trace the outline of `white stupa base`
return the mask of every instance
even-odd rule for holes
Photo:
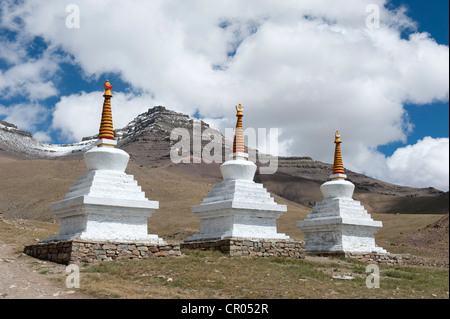
[[[382,226],[382,222],[378,221],[374,221],[364,208],[359,201],[356,201],[351,198],[355,186],[349,181],[339,179],[324,183],[321,187],[325,199],[321,202],[317,203],[311,212],[304,221],[298,222],[297,225],[304,234],[304,238],[307,252],[315,253],[334,252],[355,252],[362,253],[367,252],[388,253],[383,248],[376,246],[375,242],[374,235]]]
[[[76,239],[97,241],[120,242],[159,243],[164,243],[164,241],[156,235],[152,235],[148,234],[148,220],[158,207],[158,202],[152,201],[137,201],[121,199],[109,199],[87,196],[78,196],[52,204],[51,208],[54,214],[60,218],[60,224],[59,235],[47,238],[45,241],[76,240]]]
[[[376,252],[379,253],[387,253],[387,251],[380,247],[376,246],[374,236],[379,227],[366,227],[359,225],[342,224],[344,223],[338,221],[335,225],[329,224],[315,225],[315,227],[311,224],[302,224],[299,222],[297,224],[304,233],[304,240],[306,244],[306,252],[313,253],[339,252],[366,253]]]
[[[284,234],[277,233],[276,219],[280,217],[286,210],[286,205],[278,205],[263,186],[250,180],[236,179],[228,179],[214,186],[213,190],[210,192],[201,205],[193,207],[192,212],[201,220],[200,234],[193,235],[187,241],[222,239],[234,237],[243,238],[268,239],[290,239]]]
[[[200,234],[192,235],[187,241],[224,239],[229,238],[244,238],[267,239],[289,239],[289,236],[277,232],[276,220],[281,214],[271,213],[266,211],[230,209],[211,212],[196,213],[196,215],[201,221],[201,225]]]
[[[60,220],[60,226],[59,235],[47,239],[44,241],[71,240],[77,239],[101,241],[120,242],[165,243],[162,239],[155,235],[148,234],[148,220],[159,206],[159,201],[149,201],[132,176],[124,173],[130,156],[122,150],[103,146],[94,148],[84,154],[86,165],[89,171],[79,178],[66,195],[64,200],[51,204],[51,210]]]

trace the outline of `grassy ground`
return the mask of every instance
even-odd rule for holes
[[[98,297],[133,298],[234,298],[239,299],[254,298],[280,299],[327,298],[361,299],[371,298],[448,298],[449,284],[448,269],[410,267],[380,266],[380,287],[369,289],[366,285],[366,278],[372,272],[366,272],[367,265],[353,260],[337,259],[328,259],[294,260],[279,258],[242,258],[225,256],[217,252],[203,252],[186,250],[182,258],[155,258],[135,261],[121,260],[98,264],[83,265],[81,269],[81,288],[83,292],[96,294]],[[354,279],[337,279],[332,276],[350,276]]]

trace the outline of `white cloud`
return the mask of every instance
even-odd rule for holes
[[[39,60],[29,61],[17,64],[13,66],[3,73],[0,69],[0,93],[4,99],[10,99],[14,97],[25,97],[32,102],[42,100],[57,95],[58,91],[53,83],[45,73],[52,72],[52,76],[56,72],[52,69],[57,69],[57,63],[53,60],[49,58],[45,58]]]
[[[33,33],[24,32],[22,16],[18,15],[8,15],[8,9],[9,1],[1,2],[0,13],[0,27],[11,32],[10,38],[3,34],[0,38],[1,43],[0,50],[0,60],[5,63],[4,70],[0,70],[0,95],[3,100],[12,100],[16,98],[25,98],[33,103],[57,95],[58,92],[53,81],[56,74],[59,70],[59,63],[62,62],[62,57],[55,53],[55,47],[41,48],[42,52],[36,53],[35,56],[29,56],[27,51],[31,51],[38,45],[32,42],[36,37]],[[18,10],[24,14],[27,14],[24,11]]]
[[[428,187],[432,185],[440,190],[449,191],[449,138],[436,138],[426,137],[412,145],[408,145],[398,149],[389,157],[384,160],[379,161],[372,159],[367,160],[368,165],[385,163],[385,167],[378,167],[376,176],[382,180],[397,184],[418,187]]]
[[[415,31],[415,22],[408,18],[404,8],[389,10],[384,7],[385,0],[310,0],[306,1],[286,0],[212,1],[208,0],[182,1],[175,0],[94,2],[86,0],[77,1],[80,11],[80,29],[68,29],[65,25],[67,1],[54,0],[42,2],[29,1],[3,8],[3,24],[14,26],[30,37],[43,36],[51,50],[59,48],[71,55],[87,76],[98,77],[109,72],[116,72],[136,90],[142,90],[145,96],[152,96],[168,108],[190,114],[197,110],[206,118],[234,118],[234,105],[242,103],[245,107],[244,127],[280,127],[280,142],[287,155],[309,156],[325,162],[332,161],[334,130],[340,130],[344,139],[346,167],[362,169],[369,175],[376,175],[387,163],[385,157],[373,150],[378,146],[397,141],[405,141],[412,126],[403,107],[406,102],[427,104],[436,101],[448,101],[449,73],[449,46],[438,45],[428,33],[413,33],[409,39],[401,39],[401,32],[406,29]],[[62,98],[55,108],[52,127],[59,130],[71,141],[96,133],[102,100],[100,92],[76,94]],[[380,5],[381,25],[379,29],[366,29],[366,6],[373,3]],[[146,98],[142,105],[129,108],[120,119],[131,119],[151,106],[151,100]],[[43,96],[52,94],[51,84],[41,80]],[[135,95],[124,96],[123,105],[130,104]],[[18,27],[13,24],[18,16],[24,22]],[[118,94],[113,105],[120,107]]]
[[[40,131],[33,133],[33,138],[41,142],[50,143],[52,140],[51,136],[46,132]]]
[[[50,111],[44,106],[38,103],[19,103],[7,107],[0,104],[0,117],[4,118],[4,120],[15,125],[20,129],[32,132],[36,129],[36,125],[43,122],[49,117]]]

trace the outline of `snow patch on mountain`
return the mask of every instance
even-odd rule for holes
[[[79,143],[71,144],[60,144],[62,145],[55,144],[43,143],[38,141],[32,137],[31,133],[19,129],[13,124],[4,121],[0,121],[0,150],[13,153],[39,158],[49,158],[63,156],[78,152],[85,152],[94,146],[95,140],[86,140]]]

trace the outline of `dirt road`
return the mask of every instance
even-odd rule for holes
[[[82,294],[75,288],[66,288],[65,281],[68,274],[66,271],[66,266],[44,261],[38,260],[20,253],[14,252],[14,246],[0,242],[0,299],[77,299],[92,298],[91,296]]]

